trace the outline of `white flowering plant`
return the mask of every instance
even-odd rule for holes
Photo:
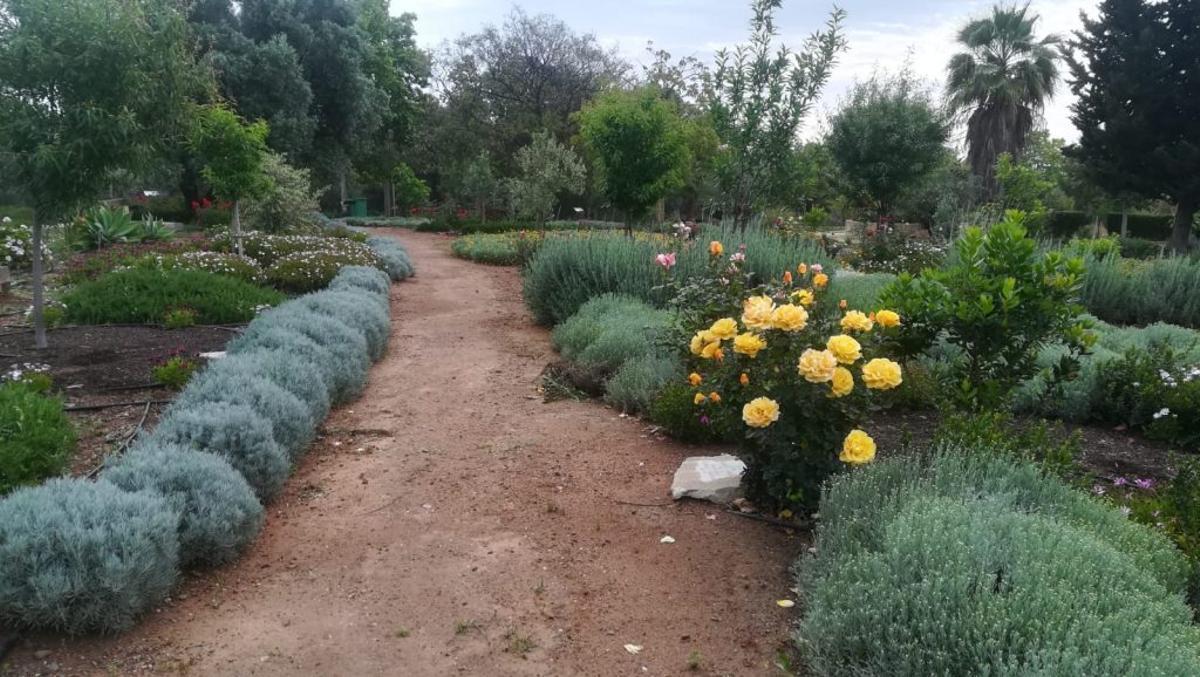
[[[1142,429],[1148,437],[1163,440],[1189,451],[1200,451],[1200,365],[1187,359],[1189,353],[1165,344],[1156,344],[1147,349],[1130,349],[1121,358],[1107,361],[1100,366],[1098,400],[1102,418],[1121,421],[1132,427]]]
[[[30,226],[13,221],[10,217],[4,217],[0,222],[0,265],[7,266],[13,269],[26,269],[32,264],[32,230]],[[44,242],[42,246],[43,259],[48,266],[51,262],[51,251]]]

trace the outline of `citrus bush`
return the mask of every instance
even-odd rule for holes
[[[0,496],[20,485],[31,484],[60,473],[65,469],[76,442],[75,432],[63,409],[61,400],[44,394],[31,384],[19,381],[0,383]]]
[[[827,299],[828,276],[820,264],[791,265],[763,284],[743,267],[741,259],[726,260],[721,242],[711,242],[707,274],[686,279],[673,286],[684,332],[693,332],[688,343],[690,380],[696,416],[732,429],[732,421],[740,417],[743,431],[742,457],[747,466],[743,479],[748,497],[766,506],[816,510],[821,483],[842,464],[859,465],[874,460],[875,442],[855,425],[862,420],[875,394],[901,386],[901,366],[879,355],[881,344],[900,327],[901,317],[888,309],[869,315]]]
[[[278,304],[284,298],[279,292],[257,286],[223,275],[195,270],[163,270],[138,268],[110,272],[93,281],[83,282],[63,294],[67,321],[83,324],[159,323],[169,310],[188,307],[197,313],[197,322],[204,324],[244,323],[253,318],[260,307]]]

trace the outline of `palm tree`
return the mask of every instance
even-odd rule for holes
[[[1027,137],[1048,100],[1053,97],[1058,76],[1058,36],[1052,34],[1037,40],[1033,27],[1040,17],[1029,14],[1028,5],[1007,7],[998,5],[992,8],[991,16],[970,22],[959,31],[958,40],[967,50],[953,56],[948,65],[947,98],[950,111],[967,125],[968,162],[974,173],[982,179],[986,197],[990,199],[995,193],[994,171],[997,159],[1003,152],[1019,158]]]

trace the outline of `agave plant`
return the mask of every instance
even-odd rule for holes
[[[133,239],[139,242],[155,242],[169,240],[174,237],[174,231],[163,221],[155,219],[148,215],[144,218],[136,222],[132,236]]]
[[[82,217],[80,230],[78,234],[78,244],[81,249],[92,250],[135,239],[137,226],[126,208],[112,208],[100,206],[88,210]]]

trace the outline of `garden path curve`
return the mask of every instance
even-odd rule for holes
[[[225,568],[191,577],[169,603],[121,638],[82,641],[40,638],[18,652],[17,666],[31,669],[53,660],[64,673],[130,674],[178,670],[200,675],[554,675],[689,675],[689,656],[700,659],[699,675],[776,675],[775,654],[786,642],[793,611],[777,607],[775,600],[791,596],[787,567],[804,544],[800,538],[700,503],[671,504],[667,492],[674,467],[695,449],[655,437],[646,424],[593,402],[543,402],[536,390],[541,370],[554,358],[547,331],[534,325],[522,305],[518,270],[481,266],[451,257],[448,237],[386,230],[404,243],[418,268],[418,277],[392,288],[393,332],[388,354],[373,370],[363,399],[332,413],[319,440],[270,510],[264,532],[244,558]],[[635,656],[625,644],[644,647]]]

